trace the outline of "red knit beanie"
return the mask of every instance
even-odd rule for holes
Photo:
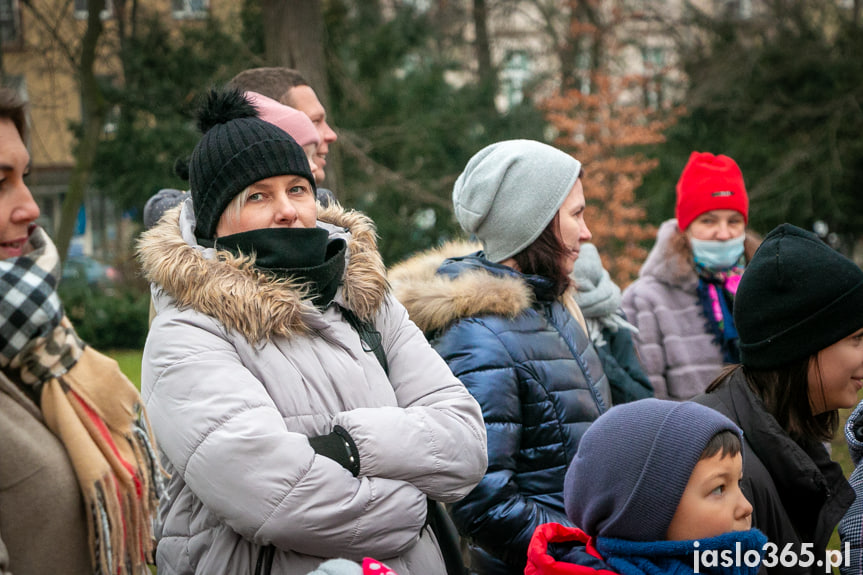
[[[693,152],[690,157],[681,175],[676,187],[677,196],[676,213],[679,229],[685,231],[696,218],[705,212],[722,209],[734,210],[741,213],[748,223],[748,198],[741,170],[733,159],[724,155],[716,155],[705,152]]]

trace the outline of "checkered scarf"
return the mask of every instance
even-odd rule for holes
[[[113,360],[88,347],[80,340],[63,312],[56,290],[59,277],[60,262],[56,248],[42,229],[36,227],[28,239],[31,249],[27,255],[0,261],[0,369],[40,404],[46,424],[63,443],[76,474],[86,507],[91,555],[96,575],[143,575],[149,573],[145,563],[152,560],[152,525],[162,487],[161,470],[156,461],[154,441],[136,389]]]
[[[64,321],[62,306],[56,291],[60,275],[60,262],[56,249],[41,228],[36,228],[31,235],[29,242],[33,249],[27,255],[0,261],[0,292],[3,296],[0,306],[0,368],[12,378],[28,386],[38,386],[51,377],[58,377],[67,371],[79,359],[84,347],[68,320]]]

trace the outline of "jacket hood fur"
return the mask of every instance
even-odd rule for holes
[[[527,283],[516,277],[495,274],[483,268],[468,269],[454,278],[435,273],[446,258],[465,256],[482,249],[481,244],[465,242],[450,242],[438,248],[421,253],[397,265],[390,270],[389,277],[395,296],[407,309],[411,319],[424,333],[429,334],[442,330],[459,319],[488,314],[514,317],[530,307],[533,302],[533,291]]]
[[[651,276],[663,283],[686,288],[696,285],[698,280],[693,264],[684,256],[672,250],[672,240],[679,232],[677,220],[671,219],[662,223],[658,231],[655,243],[643,265],[639,273],[640,277]]]
[[[175,300],[175,305],[181,309],[191,309],[214,318],[230,329],[241,333],[248,341],[255,343],[275,337],[286,337],[309,332],[309,318],[319,314],[308,297],[302,284],[283,279],[276,279],[254,268],[254,257],[238,257],[224,250],[218,251],[215,258],[207,258],[200,246],[189,245],[183,238],[180,224],[182,205],[168,212],[154,228],[143,233],[138,242],[138,257],[146,278]],[[318,221],[344,228],[349,232],[347,262],[339,299],[361,319],[372,322],[384,302],[389,290],[385,268],[377,247],[376,231],[373,222],[363,214],[334,204],[318,210]]]

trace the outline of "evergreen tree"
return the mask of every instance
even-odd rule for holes
[[[337,191],[342,204],[365,211],[375,220],[381,239],[381,251],[388,264],[461,233],[452,213],[451,195],[453,183],[472,154],[493,141],[515,137],[541,139],[544,125],[541,114],[528,103],[502,114],[487,105],[487,97],[474,73],[464,69],[464,62],[451,56],[466,48],[461,35],[441,25],[435,11],[421,12],[408,5],[396,4],[395,13],[384,16],[378,3],[354,3],[332,1],[325,14],[330,52],[329,66],[332,103],[330,114],[339,132],[338,146],[343,154],[343,181]],[[446,80],[453,72],[469,80],[459,88]]]
[[[763,4],[764,11],[747,20],[701,17],[698,24],[708,40],[701,49],[686,49],[685,67],[692,83],[685,103],[689,113],[667,133],[667,142],[657,150],[660,167],[646,178],[637,195],[647,201],[649,217],[654,223],[672,216],[674,203],[674,184],[692,150],[729,154],[740,164],[750,196],[750,225],[762,233],[785,221],[809,228],[819,219],[846,238],[845,248],[863,232],[863,196],[859,192],[859,183],[863,178],[863,143],[859,136],[863,127],[863,61],[863,31],[847,12],[837,11],[834,3],[793,0],[787,2]]]

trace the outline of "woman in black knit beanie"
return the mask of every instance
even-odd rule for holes
[[[483,476],[487,464],[485,431],[479,405],[430,346],[390,291],[372,220],[334,204],[321,210],[316,203],[314,176],[303,148],[285,131],[260,119],[258,110],[238,91],[212,91],[197,116],[203,133],[188,162],[190,197],[143,234],[138,247],[143,270],[152,284],[156,315],[149,333],[142,363],[142,390],[170,478],[161,506],[161,530],[156,554],[160,573],[251,575],[258,567],[274,575],[307,573],[329,558],[379,558],[401,575],[445,575],[446,569],[428,513],[434,501],[451,502],[468,494]]]
[[[745,451],[743,490],[753,506],[753,526],[765,533],[781,552],[788,543],[799,558],[806,549],[823,559],[828,540],[840,519],[854,500],[854,494],[838,464],[832,461],[824,445],[834,434],[838,425],[838,409],[854,407],[863,382],[863,272],[857,265],[822,242],[816,235],[785,223],[769,233],[751,261],[740,283],[734,305],[734,318],[740,337],[741,365],[730,366],[708,389],[706,394],[694,399],[729,416],[744,431]],[[817,561],[804,568],[801,561],[789,566],[777,561],[770,573],[813,573],[824,569]]]

